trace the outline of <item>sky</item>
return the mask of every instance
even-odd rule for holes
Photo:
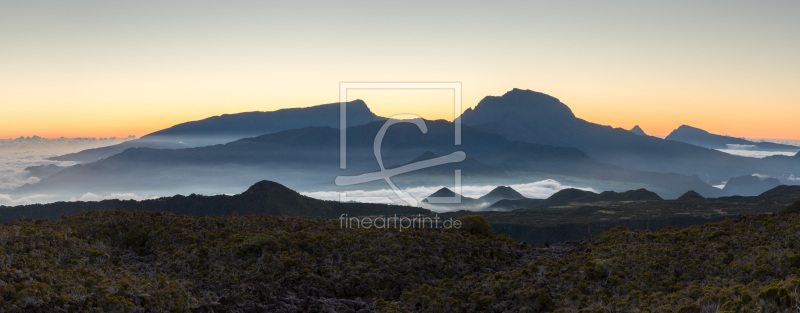
[[[0,1],[0,138],[37,135],[47,137],[111,137],[140,136],[179,123],[221,114],[308,106],[339,101],[340,82],[461,82],[463,109],[474,106],[486,95],[501,95],[514,87],[548,93],[568,105],[578,117],[600,124],[629,128],[638,124],[651,135],[663,136],[684,123],[716,133],[749,138],[800,139],[796,119],[800,114],[800,25],[798,1],[437,1],[214,1],[200,0],[74,1]],[[349,92],[348,99],[363,98],[378,115],[414,113],[430,119],[453,119],[452,91],[390,91]]]

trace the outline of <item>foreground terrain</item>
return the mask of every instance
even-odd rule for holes
[[[265,180],[258,182],[240,194],[207,196],[192,194],[137,201],[129,200],[78,201],[14,206],[0,206],[0,223],[10,223],[21,218],[45,219],[58,219],[62,214],[73,215],[85,210],[120,208],[126,210],[159,211],[200,216],[244,213],[332,218],[337,219],[341,216],[418,216],[453,218],[475,214],[481,215],[489,221],[495,233],[507,235],[516,241],[534,244],[552,243],[586,239],[618,226],[655,231],[670,226],[686,227],[733,218],[749,213],[758,214],[778,212],[800,198],[800,186],[778,186],[755,197],[738,197],[704,198],[695,193],[696,197],[685,197],[675,200],[662,200],[655,194],[643,189],[621,193],[607,192],[599,194],[573,189],[564,189],[545,199],[500,200],[496,203],[507,202],[505,211],[488,211],[476,212],[463,210],[455,212],[437,214],[426,209],[408,206],[318,200],[300,194],[278,183]]]
[[[55,220],[25,219],[0,227],[0,310],[12,312],[78,311],[158,312],[167,311],[220,312],[291,312],[314,311],[341,312],[377,311],[390,312],[544,311],[587,312],[751,312],[794,312],[800,305],[800,214],[746,215],[736,219],[685,228],[648,232],[616,228],[588,241],[533,247],[490,232],[482,217],[466,216],[462,229],[344,229],[338,220],[281,216],[245,215],[201,218],[170,213],[115,210],[97,210]]]

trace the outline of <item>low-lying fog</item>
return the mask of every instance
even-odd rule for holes
[[[14,198],[8,195],[8,191],[26,184],[32,184],[38,182],[41,178],[26,168],[51,165],[60,167],[73,166],[75,162],[68,162],[47,160],[51,157],[77,152],[87,149],[95,148],[117,144],[134,138],[120,138],[44,138],[34,136],[32,137],[22,137],[14,139],[0,139],[0,205],[8,205],[27,204],[41,202],[47,202],[48,195],[38,195],[21,198]],[[39,175],[47,174],[47,170],[43,169]]]

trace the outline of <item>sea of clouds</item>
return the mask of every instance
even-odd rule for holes
[[[339,191],[323,191],[301,192],[303,195],[322,200],[345,201],[352,201],[368,203],[407,204],[396,196],[395,192],[389,188],[384,189],[372,190],[352,190],[343,192]],[[572,188],[593,191],[591,188],[587,188],[565,185],[553,179],[548,179],[539,181],[521,184],[509,185],[514,189],[527,198],[538,199],[544,199],[563,189]],[[478,198],[485,195],[498,186],[494,185],[466,185],[461,187],[460,191],[452,186],[443,186],[438,186],[411,187],[403,190],[419,202],[438,190],[444,187],[449,188],[454,191],[459,192],[465,197]],[[451,210],[444,206],[426,206],[424,207],[439,212]],[[464,209],[460,207],[457,209]]]
[[[800,152],[800,148],[792,151],[770,151],[758,150],[755,145],[746,145],[728,144],[726,149],[716,149],[719,151],[734,155],[755,158],[762,158],[779,155],[788,156],[793,156],[799,152]],[[792,145],[800,147],[800,141],[780,141],[768,140],[771,142],[782,144]],[[754,140],[757,141],[768,141],[766,140]]]
[[[35,166],[54,165],[63,167],[75,165],[75,162],[56,161],[47,159],[52,157],[94,148],[116,144],[134,138],[61,138],[47,139],[49,138],[33,137],[22,137],[14,139],[0,139],[0,205],[16,205],[51,202],[55,200],[64,200],[63,196],[53,195],[32,195],[21,197],[11,196],[12,190],[26,184],[34,184],[41,179],[32,175],[26,168]],[[92,195],[85,195],[79,198],[92,198]],[[129,195],[117,195],[124,198]]]

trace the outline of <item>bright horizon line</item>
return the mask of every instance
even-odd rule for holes
[[[305,108],[315,106],[315,104],[310,106],[292,107],[287,107],[269,111],[249,111],[221,113],[198,119],[192,119],[179,122],[155,129],[146,131],[132,131],[124,133],[106,134],[71,133],[69,132],[58,133],[46,132],[41,132],[30,134],[25,134],[19,133],[11,135],[1,135],[0,140],[11,140],[18,139],[22,137],[26,138],[37,137],[48,139],[55,139],[64,138],[68,139],[79,138],[111,139],[112,138],[122,139],[131,137],[140,138],[146,135],[180,124],[197,121],[207,118],[228,114],[237,114],[251,112],[271,112],[283,109]],[[681,123],[666,133],[649,132],[646,125],[636,124],[646,132],[650,136],[657,137],[663,139],[672,131],[683,125],[694,127],[707,131],[712,134],[744,139],[754,141],[760,140],[769,141],[800,141],[800,137],[795,138],[787,137],[769,137],[747,136],[734,136],[722,133],[718,133],[705,128],[696,124],[685,123]],[[455,118],[427,117],[423,117],[427,121],[440,120],[445,120],[451,123]],[[635,125],[628,127],[614,126],[588,120],[588,122],[611,127],[629,130]],[[380,114],[375,114],[381,117],[387,117]]]

